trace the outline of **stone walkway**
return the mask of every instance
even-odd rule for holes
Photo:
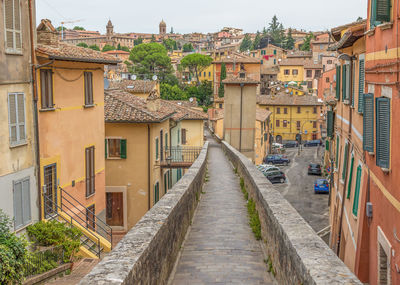
[[[172,284],[275,284],[267,270],[260,244],[255,238],[248,224],[248,218],[246,204],[241,191],[238,178],[235,174],[229,161],[225,156],[220,146],[213,139],[209,139],[210,143],[209,147],[208,168],[209,181],[205,185],[204,190],[192,223],[191,229],[185,242],[176,268],[175,275],[171,278]]]
[[[100,260],[94,259],[85,258],[85,259],[80,260],[75,266],[72,271],[71,274],[58,278],[49,282],[46,282],[47,285],[73,285],[78,284],[83,277],[90,272],[99,261]]]

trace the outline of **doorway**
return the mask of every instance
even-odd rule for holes
[[[121,192],[107,192],[106,195],[106,223],[111,226],[119,226],[123,227],[124,226],[123,221],[123,193]]]
[[[57,213],[57,169],[56,164],[52,164],[44,167],[44,183],[43,187],[44,205],[44,215],[46,219],[47,219],[53,216]]]

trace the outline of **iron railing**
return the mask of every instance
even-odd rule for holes
[[[64,250],[62,246],[58,246],[50,248],[39,251],[36,251],[29,254],[23,269],[25,278],[29,278],[42,273],[46,272],[55,268],[59,266],[65,262]]]
[[[84,227],[90,231],[97,233],[109,241],[112,248],[112,228],[105,222],[100,218],[91,210],[86,207],[81,203],[62,188],[60,186],[60,204],[62,212],[68,212],[68,214],[74,217],[82,227]]]
[[[54,201],[44,195],[43,195],[45,203],[49,203],[53,212],[51,213],[44,213],[50,216],[50,220],[52,220],[58,218],[62,220],[67,224],[68,224],[72,227],[74,227],[73,223],[76,222],[74,223],[80,224],[77,219],[76,219],[67,212],[62,211],[61,207],[57,205]],[[101,251],[103,250],[100,243],[100,239],[95,235],[90,236],[82,232],[82,235],[80,239],[81,241],[81,246],[83,246],[94,254],[100,258]],[[60,215],[58,210],[59,210],[63,212],[67,217]],[[88,231],[90,232],[89,228]]]
[[[200,153],[202,149],[202,147],[185,146],[177,146],[175,147],[170,147],[165,149],[165,159],[167,163],[192,163],[196,160]]]

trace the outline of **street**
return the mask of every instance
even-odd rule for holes
[[[274,184],[274,186],[292,205],[299,213],[310,225],[316,232],[328,226],[329,222],[328,207],[328,194],[314,194],[314,181],[319,178],[323,178],[322,176],[308,175],[307,172],[308,166],[310,162],[321,163],[321,156],[317,154],[317,147],[302,148],[300,156],[298,156],[298,148],[290,148],[286,150],[286,155],[290,158],[291,162],[288,166],[282,166],[280,167],[285,173],[287,177],[287,182],[283,184]],[[323,153],[323,147],[319,147],[319,154]]]

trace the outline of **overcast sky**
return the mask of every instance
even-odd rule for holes
[[[130,32],[158,33],[158,25],[162,18],[167,24],[168,33],[172,25],[176,33],[203,32],[215,32],[226,26],[241,28],[246,32],[254,32],[260,30],[269,23],[273,15],[277,15],[279,21],[283,23],[284,27],[290,27],[314,31],[330,29],[337,26],[355,21],[359,17],[365,18],[367,13],[367,0],[203,0],[197,1],[169,0],[36,0],[37,16],[37,22],[44,18],[50,19],[55,26],[59,26],[61,21],[72,20],[82,20],[77,23],[64,25],[70,29],[75,25],[83,26],[88,30],[95,30],[104,33],[106,24],[109,18],[113,23],[115,32],[121,33]]]

